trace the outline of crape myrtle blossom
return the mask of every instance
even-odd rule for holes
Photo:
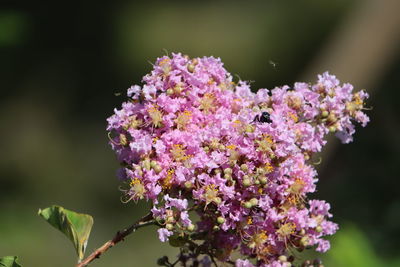
[[[315,191],[318,174],[313,166],[315,155],[326,143],[326,134],[333,133],[345,143],[351,142],[355,129],[353,123],[358,122],[364,127],[370,119],[363,113],[365,100],[369,95],[363,91],[354,93],[351,84],[340,84],[336,77],[327,73],[318,76],[316,84],[295,83],[293,87],[283,86],[271,90],[261,89],[254,93],[247,82],[241,81],[235,83],[219,59],[211,57],[193,58],[180,54],[171,54],[157,59],[151,72],[143,78],[143,86],[135,85],[128,89],[128,100],[107,120],[110,143],[122,166],[118,176],[125,181],[124,198],[135,201],[144,199],[153,203],[152,213],[161,227],[158,231],[160,240],[181,248],[180,261],[201,262],[205,266],[216,259],[239,266],[291,266],[292,251],[312,247],[321,253],[329,249],[329,243],[323,236],[334,234],[339,226],[328,220],[330,205],[324,201],[307,199],[307,195]],[[267,112],[270,118],[268,122],[254,120],[263,112]],[[235,250],[241,254],[241,259],[234,260],[232,254]],[[198,259],[201,253],[207,255],[202,260]]]

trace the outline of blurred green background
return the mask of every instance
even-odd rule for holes
[[[102,3],[98,1],[2,1],[0,5],[0,73],[1,77],[0,120],[1,130],[0,149],[0,256],[18,255],[23,266],[72,266],[77,262],[74,249],[67,239],[36,215],[38,209],[57,204],[73,210],[93,215],[95,220],[87,251],[91,252],[116,232],[144,214],[148,204],[122,204],[115,174],[118,164],[108,144],[105,120],[124,99],[125,90],[132,84],[138,84],[151,67],[149,63],[166,52],[181,52],[194,56],[220,56],[229,72],[253,82],[253,88],[270,88],[299,81],[315,81],[317,73],[329,70],[344,81],[353,83],[358,89],[365,88],[372,95],[369,102],[371,122],[366,129],[358,129],[353,144],[341,145],[334,139],[324,152],[322,164],[318,166],[320,180],[315,198],[326,199],[331,203],[335,221],[342,227],[332,239],[332,249],[322,257],[326,266],[400,266],[400,196],[399,192],[400,134],[399,106],[400,88],[400,0],[349,0],[327,1],[316,0],[244,1],[109,1]],[[163,255],[174,257],[178,251],[159,242],[154,227],[139,231],[95,261],[92,266],[156,266],[156,258]]]

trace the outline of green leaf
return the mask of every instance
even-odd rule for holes
[[[170,237],[169,238],[169,244],[174,247],[182,247],[186,242],[186,240],[180,236],[174,235]]]
[[[0,266],[3,267],[23,267],[15,261],[17,261],[17,256],[5,256],[0,258]]]
[[[67,236],[73,243],[79,258],[79,261],[83,259],[87,243],[93,223],[93,219],[90,215],[78,213],[66,209],[62,207],[53,205],[53,206],[43,209],[44,210],[39,209],[38,215],[42,217],[49,223],[54,227],[59,230]]]

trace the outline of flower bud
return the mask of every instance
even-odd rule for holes
[[[193,183],[189,181],[186,181],[184,184],[185,188],[189,189],[193,187]]]
[[[329,112],[325,110],[321,112],[321,116],[324,118],[328,117],[329,113]]]
[[[181,94],[182,90],[182,87],[178,85],[177,84],[174,88],[174,93],[178,95]]]
[[[167,89],[166,93],[168,93],[166,94],[170,96],[174,94],[174,90],[170,88],[168,89]]]
[[[267,184],[268,180],[266,177],[262,177],[260,178],[259,179],[260,183],[263,185]]]
[[[147,169],[145,170],[149,170],[151,169],[150,160],[147,158],[143,160],[142,163],[142,168]]]
[[[337,119],[334,113],[330,113],[327,118],[327,121],[330,123],[334,123],[338,120]]]
[[[194,224],[190,224],[187,226],[187,230],[190,231],[194,231],[195,229],[195,225]]]
[[[306,236],[303,236],[300,241],[300,244],[305,247],[308,246],[309,240],[310,239]]]
[[[252,206],[254,206],[258,205],[258,200],[256,198],[252,198],[251,200],[250,198],[250,202]]]
[[[187,67],[188,71],[192,73],[193,73],[195,69],[195,65],[193,64],[189,64]]]
[[[154,168],[157,164],[158,163],[154,160],[151,160],[150,164],[151,168]]]
[[[162,167],[157,164],[153,169],[154,169],[154,170],[157,174],[161,172],[162,171]]]
[[[245,187],[249,187],[251,184],[251,182],[249,178],[245,178],[245,176],[242,182]]]
[[[248,171],[248,167],[247,164],[242,164],[240,167],[243,172],[244,170],[244,172]]]
[[[193,65],[197,65],[198,63],[198,59],[196,58],[194,58],[191,60]]]
[[[287,262],[287,257],[284,255],[280,255],[278,258],[279,261],[283,262]]]
[[[220,227],[216,225],[213,227],[213,231],[219,231],[220,229]]]
[[[250,201],[246,201],[248,202],[244,202],[244,207],[248,209],[252,208],[253,205],[252,204]]]
[[[333,133],[336,132],[337,128],[335,126],[331,126],[327,129],[329,129],[329,132]]]
[[[217,223],[219,224],[223,224],[225,221],[225,219],[221,216],[217,218]]]
[[[228,167],[229,168],[225,168],[224,171],[225,174],[232,174],[232,169]]]
[[[174,229],[174,226],[172,224],[168,223],[166,225],[166,229],[170,231]]]
[[[315,228],[316,232],[321,233],[323,230],[324,229],[320,226],[318,226]]]

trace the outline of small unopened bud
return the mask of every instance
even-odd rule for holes
[[[225,146],[222,144],[220,144],[218,148],[220,149],[218,150],[225,150]]]
[[[168,223],[166,225],[166,229],[170,231],[173,230],[174,226],[172,224]]]
[[[264,174],[265,172],[266,171],[262,168],[257,168],[256,172],[258,173],[256,174]]]
[[[220,227],[216,225],[213,227],[214,232],[215,231],[219,231],[220,229]]]
[[[327,120],[329,123],[333,123],[337,121],[337,119],[335,115],[336,114],[330,113],[327,118]]]
[[[179,95],[179,93],[180,95],[182,91],[182,87],[178,85],[177,84],[174,88],[174,93]]]
[[[306,236],[305,236],[301,238],[300,243],[301,245],[305,247],[308,246],[309,240],[310,239]]]
[[[194,231],[195,229],[195,225],[194,224],[190,224],[187,226],[187,230],[190,231]]]
[[[225,174],[232,174],[232,169],[228,167],[229,168],[225,168],[224,171]]]
[[[260,183],[263,185],[267,184],[268,180],[266,177],[262,177],[260,178],[259,179]]]
[[[217,218],[217,223],[219,224],[223,224],[225,221],[225,219],[221,216]]]
[[[244,207],[248,209],[252,208],[253,205],[252,204],[250,201],[248,201],[244,203]]]
[[[321,233],[323,230],[324,229],[320,226],[318,226],[315,228],[316,232]]]
[[[195,65],[199,64],[198,63],[198,59],[197,58],[193,58],[192,60],[192,64]]]
[[[260,183],[260,182],[257,178],[254,182],[255,185],[259,185]]]
[[[220,197],[216,197],[214,201],[218,206],[222,201]]]
[[[153,170],[154,168],[154,170],[157,174],[161,172],[162,171],[162,167],[157,164],[158,165],[154,166]]]
[[[145,170],[150,170],[151,168],[150,161],[147,157],[146,159],[142,161],[142,168],[147,169]]]
[[[167,223],[171,223],[175,222],[175,221],[174,217],[170,216],[168,217],[167,217],[166,221]]]
[[[328,117],[329,113],[329,112],[325,110],[321,112],[321,116],[324,118]]]
[[[206,147],[203,147],[203,149],[205,152],[209,152],[210,148],[208,146],[204,146]]]
[[[193,64],[189,64],[187,67],[188,71],[192,73],[193,73],[195,69],[195,65]]]
[[[193,187],[193,183],[189,181],[186,181],[184,184],[185,188],[189,189]]]
[[[250,202],[252,206],[254,206],[258,205],[258,200],[256,198],[252,198],[251,200],[250,198]]]
[[[158,163],[154,160],[151,160],[150,164],[151,168],[154,168],[157,164]]]
[[[170,88],[166,90],[168,91],[166,92],[168,96],[169,95],[170,96],[174,94],[174,90]]]
[[[244,178],[242,182],[245,187],[247,187],[251,185],[251,182],[249,178]]]
[[[328,128],[331,133],[332,133],[336,132],[337,128],[335,126],[331,126]]]
[[[287,262],[287,257],[284,255],[280,255],[278,258],[279,261],[283,262]]]
[[[231,174],[227,173],[225,173],[224,176],[225,179],[230,180],[232,178]]]
[[[242,171],[246,172],[248,169],[248,168],[247,164],[242,164],[240,167]]]

